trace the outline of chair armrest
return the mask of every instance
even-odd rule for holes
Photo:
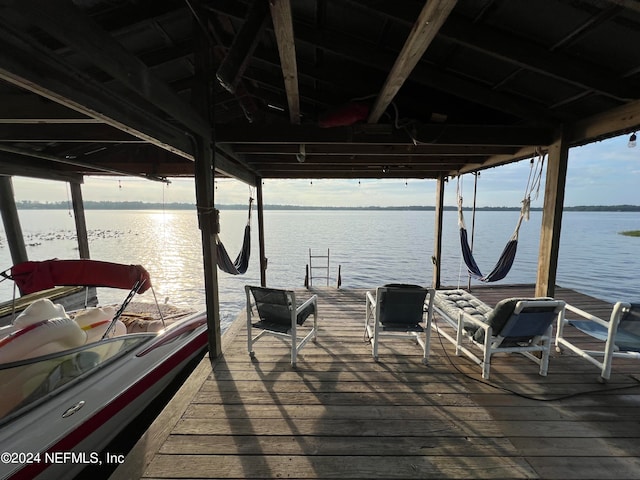
[[[366,292],[366,297],[367,301],[371,304],[372,308],[376,306],[376,300],[370,290]]]
[[[296,315],[298,315],[302,310],[308,306],[308,305],[313,304],[316,309],[317,309],[317,295],[314,295],[311,297],[302,304],[297,307],[296,310]]]
[[[463,317],[464,322],[473,324],[474,325],[485,330],[489,329],[489,325],[481,320],[480,320],[473,316],[463,311],[461,311],[462,319]]]
[[[574,313],[588,320],[598,324],[607,330],[609,327],[609,322],[606,321],[587,312],[571,305],[566,303],[565,309]]]

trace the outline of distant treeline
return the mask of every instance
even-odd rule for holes
[[[195,210],[195,203],[158,203],[135,201],[84,201],[84,209],[123,210]],[[435,206],[397,206],[381,207],[377,206],[357,207],[300,206],[294,205],[265,205],[265,210],[364,210],[419,211],[435,211]],[[594,206],[578,206],[564,207],[564,211],[640,212],[640,205],[598,205]],[[49,202],[17,201],[17,209],[71,209],[70,202]],[[477,207],[476,211],[519,211],[521,207]],[[247,205],[235,204],[217,205],[217,209],[236,210],[242,210],[247,209]],[[445,206],[444,209],[449,211],[456,210],[456,206]],[[532,211],[541,211],[541,207],[532,207]],[[471,207],[464,207],[465,210],[471,210]]]

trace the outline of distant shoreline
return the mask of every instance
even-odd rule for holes
[[[195,210],[195,204],[185,203],[166,203],[134,202],[84,201],[84,208],[90,210]],[[264,210],[339,210],[362,211],[435,211],[435,206],[390,206],[386,207],[374,206],[357,207],[349,206],[342,207],[320,206],[274,205],[265,205]],[[640,205],[595,205],[593,206],[570,206],[564,207],[563,211],[610,212],[640,212]],[[71,210],[71,205],[67,202],[49,202],[45,203],[26,201],[20,201],[16,203],[18,209],[29,210],[42,209],[51,210]],[[476,211],[519,211],[521,207],[476,207]],[[218,205],[217,208],[221,210],[247,210],[247,205],[232,204],[228,205]],[[445,206],[444,211],[456,211],[456,206]],[[541,211],[542,207],[532,207],[531,211]],[[471,207],[464,207],[464,211],[470,211]]]

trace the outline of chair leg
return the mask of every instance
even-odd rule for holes
[[[551,344],[552,326],[550,326],[549,330],[545,333],[545,337],[542,343],[543,349],[541,353],[540,364],[540,370],[539,372],[541,376],[546,376],[548,372],[549,361],[550,357]]]
[[[490,336],[485,333],[485,339],[483,356],[482,369],[482,378],[489,380],[490,375],[490,371],[491,353],[492,353],[491,349],[491,345]]]
[[[251,358],[255,358],[255,354],[253,350],[252,326],[250,321],[248,321],[247,324],[247,349],[249,354]]]
[[[315,343],[317,340],[318,326],[318,322],[317,309],[318,308],[314,309],[314,315],[313,330],[313,334],[312,341]]]

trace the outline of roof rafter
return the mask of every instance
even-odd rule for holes
[[[427,0],[419,16],[416,21],[410,34],[390,72],[381,91],[375,101],[368,118],[368,123],[377,123],[380,118],[425,52],[456,4],[458,0]]]
[[[290,120],[292,124],[300,124],[300,104],[298,88],[298,77],[295,50],[295,45],[290,0],[270,0],[269,4],[281,63],[289,111]]]

